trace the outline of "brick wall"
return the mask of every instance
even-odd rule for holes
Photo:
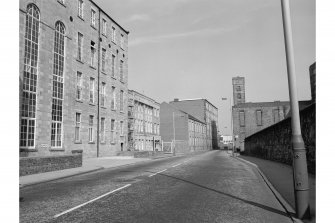
[[[20,176],[22,176],[40,173],[53,171],[71,168],[80,167],[82,166],[82,154],[80,153],[78,154],[68,155],[56,156],[34,157],[28,157],[20,158]]]
[[[245,154],[248,155],[258,157],[265,159],[276,161],[292,165],[292,155],[291,136],[292,132],[291,127],[291,118],[288,118],[280,122],[250,136],[245,139]],[[316,148],[315,145],[316,135],[315,108],[315,104],[313,104],[308,107],[300,111],[301,128],[302,134],[307,152],[308,171],[311,173],[315,173],[315,162],[316,158],[315,153]]]

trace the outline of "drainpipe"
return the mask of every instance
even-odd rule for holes
[[[98,87],[97,89],[98,93],[98,97],[97,104],[98,102],[97,109],[98,109],[97,112],[97,157],[99,157],[99,153],[100,135],[100,115],[100,41],[101,37],[100,28],[101,24],[100,23],[100,15],[101,11],[99,7],[98,30],[98,53],[97,51],[98,57],[98,63],[97,67],[98,75]]]

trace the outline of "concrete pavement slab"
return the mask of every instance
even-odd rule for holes
[[[238,156],[242,160],[246,162],[251,163],[258,168],[275,190],[280,194],[283,199],[291,208],[295,207],[294,193],[293,180],[293,175],[292,166],[281,163],[248,156]],[[304,222],[309,223],[314,223],[316,220],[315,216],[316,216],[316,207],[315,198],[316,200],[315,191],[315,176],[310,174],[309,176],[310,196],[310,200],[311,220],[304,220]]]

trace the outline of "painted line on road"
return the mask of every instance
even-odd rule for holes
[[[85,205],[95,201],[108,195],[118,191],[127,187],[131,186],[131,184],[128,184],[124,186],[109,192],[102,195],[96,198],[82,204],[70,209],[63,212],[54,216],[54,218],[57,218],[63,215],[79,208]]]
[[[176,167],[182,164],[183,163],[178,163],[180,164],[177,164],[171,167]]]
[[[153,174],[149,175],[149,177],[151,177],[157,175],[159,173],[166,171],[168,169],[163,169],[165,170],[162,170]]]

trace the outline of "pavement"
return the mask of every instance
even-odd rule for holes
[[[292,166],[277,162],[267,160],[249,156],[240,155],[236,158],[249,162],[251,165],[255,165],[267,179],[274,188],[284,200],[284,202],[288,203],[288,209],[294,210],[295,204],[293,181],[293,173]],[[310,203],[311,219],[303,220],[303,222],[308,223],[312,223],[316,222],[316,188],[315,175],[309,174],[310,199]]]
[[[240,159],[233,158],[224,151],[210,151],[196,155],[177,156],[166,159],[160,159],[140,162],[120,168],[108,168],[102,171],[98,171],[93,174],[85,174],[20,189],[20,194],[24,199],[20,204],[20,222],[135,222],[193,222],[227,222],[231,223],[248,222],[252,223],[259,222],[285,223],[294,222],[287,210],[278,199],[257,169],[253,166]],[[102,158],[100,162],[106,162]]]
[[[135,158],[131,156],[115,156],[95,158],[91,158],[83,159],[83,165],[80,167],[61,170],[49,172],[35,174],[23,176],[20,176],[19,180],[20,184],[20,188],[47,182],[74,176],[84,174],[109,168],[114,168],[123,167],[129,165],[137,164],[143,162],[149,162],[154,159],[158,159],[171,157],[173,154],[167,154],[163,156],[159,156],[151,158]]]

